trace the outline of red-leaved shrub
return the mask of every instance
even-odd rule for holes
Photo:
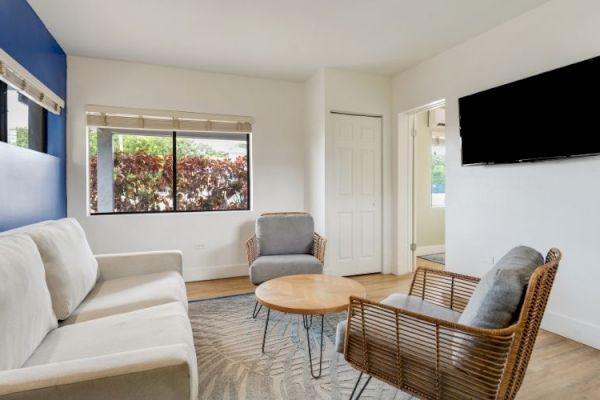
[[[248,208],[248,176],[246,156],[241,156],[234,160],[213,158],[204,156],[188,155],[177,158],[176,162],[177,178],[177,210],[231,210]],[[152,155],[142,150],[134,153],[117,152],[114,157],[113,180],[113,200],[114,212],[172,211],[175,207],[173,203],[173,155],[162,156]],[[90,159],[90,209],[93,214],[98,210],[97,173],[97,159],[94,155]]]

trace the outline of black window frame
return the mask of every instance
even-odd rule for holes
[[[245,138],[246,144],[246,159],[247,181],[247,208],[229,209],[201,210],[196,209],[192,210],[177,210],[177,156],[177,131],[164,131],[171,132],[172,138],[172,147],[173,155],[172,159],[173,177],[172,187],[173,205],[173,210],[155,211],[128,211],[98,212],[92,213],[90,209],[90,202],[89,195],[87,200],[88,214],[92,216],[121,215],[167,214],[182,213],[195,213],[218,212],[243,212],[252,210],[251,181],[251,133],[241,134],[234,134],[238,136]],[[200,138],[214,136],[219,132],[193,132]],[[134,135],[137,133],[123,129],[115,128],[113,132]],[[99,127],[96,129],[112,129]],[[184,130],[179,133],[187,133]],[[87,162],[89,166],[89,154]],[[138,132],[142,136],[144,135]],[[89,145],[89,141],[86,145]]]
[[[47,128],[47,110],[26,97],[26,104],[28,108],[28,149],[43,153],[47,153],[47,139],[48,135]],[[8,89],[9,85],[4,82],[0,81],[0,142],[8,143]],[[17,90],[20,96],[24,96],[23,95]]]

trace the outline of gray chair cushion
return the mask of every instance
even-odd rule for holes
[[[289,255],[280,255],[264,256],[258,257],[250,267],[250,279],[252,283],[257,284],[267,281],[271,279],[283,276],[301,274],[319,274],[323,272],[323,267],[319,260],[312,255],[304,254],[293,254]]]
[[[262,216],[257,219],[256,224],[256,233],[259,256],[287,254],[311,254],[313,246],[313,240],[314,224],[312,216],[308,214],[291,214],[287,215],[278,215]]]
[[[514,248],[501,258],[491,270],[483,276],[462,314],[458,322],[462,324],[476,327],[493,329],[507,327],[518,310],[523,294],[531,276],[537,267],[543,264],[543,256],[537,251],[524,245]]]
[[[457,312],[428,302],[417,297],[396,293],[398,294],[393,294],[384,299],[381,303],[436,318],[452,322],[457,322],[461,314]],[[343,354],[347,321],[344,320],[337,325],[336,334],[336,351]]]

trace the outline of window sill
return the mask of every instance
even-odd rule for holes
[[[187,214],[191,213],[212,214],[232,213],[251,212],[253,209],[228,209],[226,210],[189,210],[167,211],[148,211],[138,212],[134,211],[124,212],[115,212],[93,213],[88,212],[88,216],[107,216],[130,215],[164,215]]]

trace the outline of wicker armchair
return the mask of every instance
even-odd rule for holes
[[[315,232],[313,232],[311,255],[319,261],[318,272],[321,273],[324,265],[325,257],[326,239]],[[250,276],[252,281],[252,267],[258,256],[257,252],[258,250],[256,234],[247,240],[245,244],[248,263],[249,267],[251,267]],[[282,212],[278,213],[264,213],[260,216],[272,216],[301,215],[308,215],[308,213],[302,212]],[[253,319],[257,317],[263,306],[256,302],[252,314]],[[260,281],[254,283],[259,285]],[[311,273],[315,273],[313,268]],[[292,273],[298,273],[297,271]]]
[[[326,244],[327,240],[315,232],[313,235],[313,244],[312,255],[318,259],[324,265],[325,252]],[[247,258],[249,267],[256,260],[257,256],[257,250],[256,235],[252,235],[245,243]],[[299,215],[307,213],[299,212],[283,212],[279,213],[264,213],[260,216],[279,215],[292,215],[297,214]]]
[[[359,398],[369,380],[374,377],[421,399],[495,399],[510,400],[515,398],[523,380],[561,257],[560,250],[552,249],[548,253],[545,264],[537,268],[530,279],[518,319],[511,325],[502,329],[481,329],[458,324],[359,298],[352,297],[349,308],[344,351],[345,359],[355,368],[361,372],[352,394],[352,398],[364,373],[370,376],[359,393]],[[443,307],[462,313],[478,282],[478,278],[420,267],[415,273],[409,294]]]

